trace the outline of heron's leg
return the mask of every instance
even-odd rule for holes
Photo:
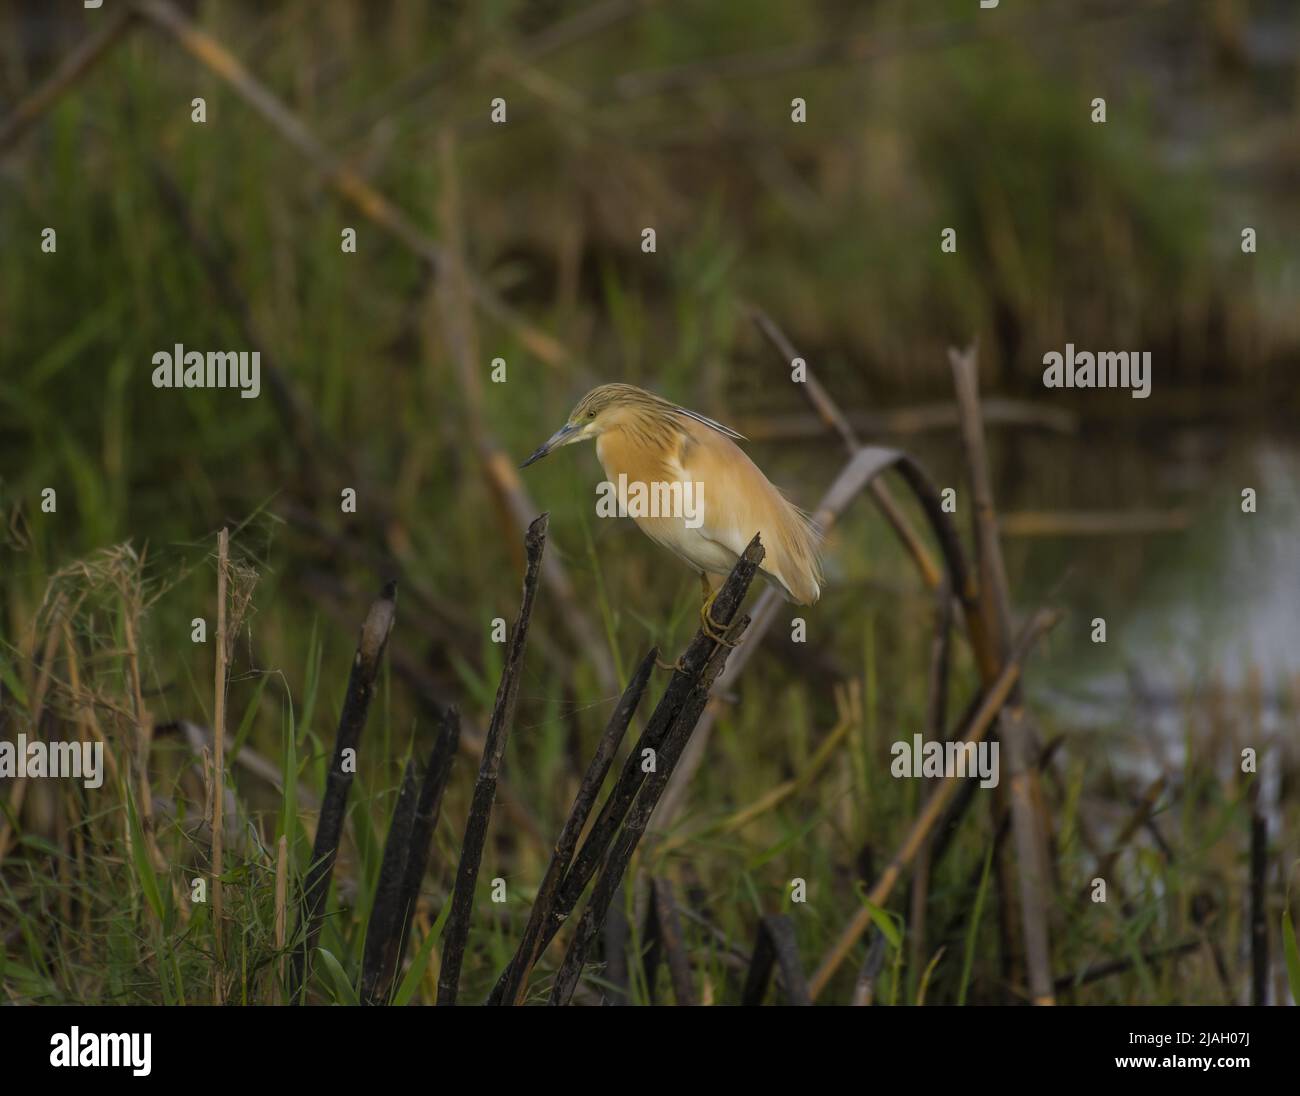
[[[713,603],[721,589],[711,591],[706,576],[702,573],[701,578],[705,599],[700,610],[701,630],[711,639],[718,643],[731,648],[737,647],[737,643],[725,638],[725,627],[713,619],[710,611]]]

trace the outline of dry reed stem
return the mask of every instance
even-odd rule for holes
[[[916,565],[925,584],[932,589],[937,588],[942,578],[941,570],[925,546],[919,534],[910,523],[885,483],[874,479],[868,486],[869,492]],[[840,436],[851,457],[863,445],[844,415],[805,363],[805,381],[800,388],[823,421]],[[800,356],[784,333],[766,312],[756,306],[744,305],[751,317],[785,360],[786,366]]]
[[[101,744],[111,775],[112,784],[116,785],[120,772],[115,752],[104,734],[96,715],[93,700],[82,694],[78,653],[69,618],[65,617],[63,623],[63,635],[70,701],[73,707],[75,721],[83,738],[92,738]]]
[[[998,736],[1006,748],[1024,951],[1033,1003],[1047,1005],[1054,1003],[1048,922],[1047,826],[1039,776],[1029,743],[1032,732],[1028,715],[1020,701],[1020,688],[1013,686],[1006,711],[999,716]],[[988,459],[979,407],[976,347],[964,351],[948,350],[961,416],[961,434],[973,499],[973,529],[978,550],[980,618],[989,641],[977,650],[982,678],[987,687],[1008,654],[1010,639],[1010,599],[994,509]]]
[[[959,425],[959,410],[954,402],[935,402],[922,404],[842,412],[842,419],[855,436],[883,437],[948,432]],[[1057,407],[1020,399],[994,397],[981,402],[985,424],[1036,429],[1070,437],[1078,434],[1080,416]],[[828,424],[820,413],[788,412],[738,417],[733,426],[752,441],[784,441],[815,440],[826,436]]]
[[[1010,657],[993,683],[986,690],[961,741],[978,744],[985,737],[1023,671],[1023,662],[1038,639],[1056,623],[1059,614],[1041,609],[1026,626]],[[962,777],[950,776],[939,781],[884,871],[866,896],[866,901],[875,906],[883,905],[903,871],[912,863],[925,838],[931,834],[945,807],[965,781]],[[855,943],[871,924],[871,913],[865,904],[827,952],[810,982],[810,992],[813,999],[820,995]]]
[[[998,518],[998,528],[1003,537],[1118,536],[1183,531],[1191,524],[1191,513],[1184,509],[1163,510],[1135,509],[1122,511],[1020,511],[1005,513]]]

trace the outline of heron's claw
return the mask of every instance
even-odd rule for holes
[[[726,636],[726,626],[722,625],[713,618],[710,611],[717,594],[715,592],[707,598],[700,611],[701,629],[707,637],[720,644],[732,649],[737,646],[737,642],[729,640]]]

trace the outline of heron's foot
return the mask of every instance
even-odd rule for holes
[[[738,643],[727,638],[726,633],[727,627],[714,620],[710,611],[717,594],[717,590],[707,597],[700,611],[701,629],[707,637],[720,644],[730,648],[735,648]]]
[[[656,655],[655,660],[657,667],[663,670],[672,671],[687,672],[680,657],[675,663],[666,663]]]

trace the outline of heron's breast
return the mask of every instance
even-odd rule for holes
[[[725,574],[735,562],[735,555],[716,542],[712,535],[707,485],[682,466],[678,451],[651,452],[614,430],[597,438],[597,454],[609,483],[613,485],[620,503],[620,510],[633,519],[644,533],[698,569]]]

